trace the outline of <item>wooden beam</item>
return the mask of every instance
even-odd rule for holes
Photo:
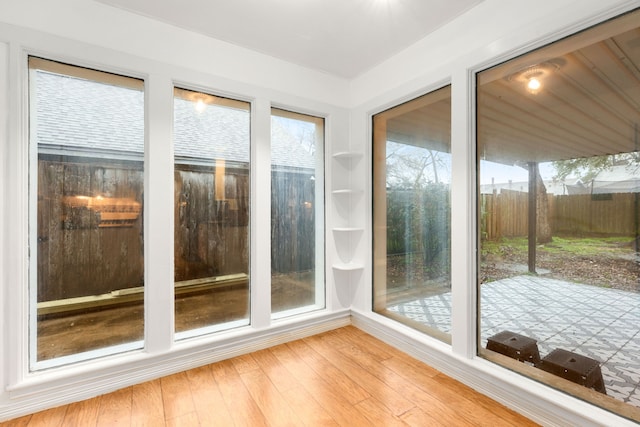
[[[529,193],[528,216],[528,269],[529,273],[536,274],[536,248],[537,226],[537,181],[536,176],[537,162],[528,162],[529,182],[528,193]]]
[[[113,291],[109,293],[97,295],[93,295],[41,302],[37,304],[37,308],[38,316],[45,315],[63,313],[97,308],[102,307],[142,301],[144,293],[144,287],[132,287]],[[178,282],[175,283],[175,294],[180,294],[214,289],[215,288],[245,284],[248,280],[248,275],[243,273],[234,274],[196,279]]]

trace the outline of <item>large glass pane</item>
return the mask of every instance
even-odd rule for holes
[[[640,11],[621,17],[489,69],[478,74],[477,138],[479,193],[479,339],[480,355],[546,382],[569,393],[640,421],[640,286],[639,249],[640,213],[640,27]]]
[[[271,267],[271,301],[272,313],[278,317],[324,307],[324,226],[323,167],[324,119],[273,108],[271,123]]]
[[[37,246],[37,251],[32,253],[32,281],[34,285],[31,300],[31,368],[45,367],[143,346],[143,292],[144,288],[142,211],[143,190],[144,102],[143,81],[30,57],[30,132],[32,163],[37,170],[37,179],[31,182],[32,201],[36,211],[32,216],[31,247]]]
[[[174,90],[175,210],[174,254],[175,272],[175,327],[177,338],[216,331],[249,324],[249,271],[250,103],[177,88]]]
[[[441,89],[375,115],[373,119],[373,229],[374,248],[373,261],[374,311],[426,332],[446,342],[450,342],[451,314],[450,252],[450,204],[451,158],[450,154],[451,98],[450,86]]]

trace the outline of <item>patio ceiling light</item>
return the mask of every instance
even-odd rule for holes
[[[511,74],[506,77],[506,81],[514,81],[523,85],[528,92],[532,94],[537,94],[542,89],[544,81],[554,72],[561,68],[565,61],[564,59],[556,58],[538,64],[526,67]]]

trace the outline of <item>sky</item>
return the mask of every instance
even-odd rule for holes
[[[491,184],[494,177],[494,184],[508,183],[510,179],[512,182],[528,181],[528,170],[518,166],[509,166],[502,164],[481,160],[479,181],[481,185],[487,184]],[[544,180],[550,180],[554,176],[555,171],[550,162],[539,164],[541,175]]]
[[[481,185],[491,184],[494,177],[494,184],[506,184],[510,180],[513,182],[528,182],[528,170],[522,167],[516,166],[508,166],[503,164],[481,160],[479,181]],[[387,144],[388,151],[396,156],[412,158],[422,157],[426,155],[427,150],[423,148],[414,146],[396,143],[389,141]],[[451,172],[450,154],[446,153],[438,153],[443,161],[439,168],[439,181],[449,183]],[[544,180],[551,180],[555,174],[555,170],[549,162],[539,164],[541,174]]]

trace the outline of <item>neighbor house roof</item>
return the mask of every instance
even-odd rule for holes
[[[598,173],[592,181],[583,182],[577,178],[568,177],[563,180],[545,180],[544,183],[548,194],[564,195],[583,194],[635,193],[640,192],[640,165],[617,165],[603,170]],[[528,192],[528,181],[520,181],[516,182],[489,184],[480,185],[481,194],[490,194],[495,190],[498,194],[503,190],[523,192]]]
[[[38,145],[43,153],[60,154],[141,159],[144,148],[144,95],[142,91],[36,70],[35,87],[36,93],[32,126]],[[250,111],[246,109],[209,105],[199,113],[195,111],[193,102],[177,97],[174,101],[174,152],[177,160],[183,163],[200,163],[204,160],[223,159],[234,162],[248,163],[250,159]],[[280,167],[315,169],[315,159],[313,154],[305,149],[294,136],[273,120],[272,125],[273,140],[272,163]]]

